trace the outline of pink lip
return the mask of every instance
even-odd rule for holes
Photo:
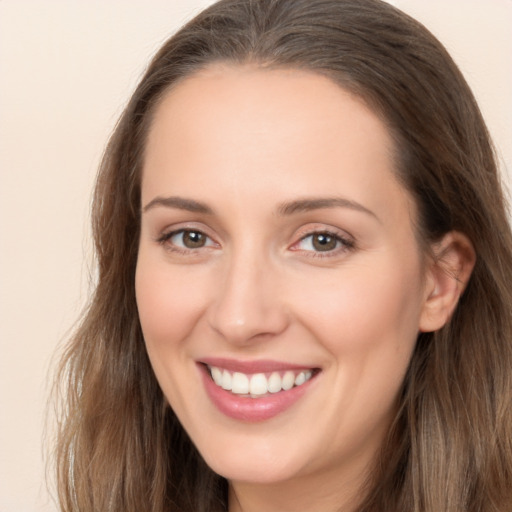
[[[290,390],[266,395],[260,398],[252,398],[234,394],[221,388],[214,383],[205,364],[198,364],[207,394],[212,402],[220,412],[233,419],[246,422],[260,422],[273,418],[286,410],[298,401],[309,389],[312,383],[317,380],[315,375],[307,382]],[[248,369],[242,370],[246,373],[262,373],[269,370],[268,362],[259,361],[256,372],[250,363]],[[210,363],[214,366],[219,366],[234,371],[242,371],[236,364],[237,370],[232,370],[233,366],[228,368],[217,360],[217,364]],[[272,371],[277,371],[281,369],[300,369],[304,367],[291,367],[287,364],[285,368],[280,366]]]

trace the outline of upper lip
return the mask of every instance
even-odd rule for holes
[[[248,361],[224,358],[209,357],[198,360],[199,363],[202,363],[212,367],[216,367],[228,370],[232,372],[238,372],[247,374],[264,373],[277,371],[298,370],[303,370],[314,369],[314,366],[304,365],[274,360],[254,360]]]

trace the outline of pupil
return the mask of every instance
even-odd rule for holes
[[[332,250],[336,248],[336,238],[329,235],[323,234],[319,234],[314,236],[313,241],[313,245],[316,250],[321,251],[327,251]]]
[[[196,232],[188,231],[183,234],[183,241],[184,245],[188,248],[196,248],[203,247],[205,243],[205,237],[202,233]]]

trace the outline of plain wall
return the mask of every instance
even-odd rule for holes
[[[87,0],[70,2],[63,0],[1,0],[0,5],[0,370],[0,512],[51,512],[56,510],[45,489],[42,438],[45,407],[49,389],[49,369],[52,356],[66,336],[88,295],[91,258],[88,218],[92,184],[103,147],[121,111],[150,57],[170,33],[211,1],[205,0]],[[504,169],[512,170],[511,124],[512,118],[512,0],[396,0],[391,2],[415,16],[445,43],[473,88],[501,155]]]

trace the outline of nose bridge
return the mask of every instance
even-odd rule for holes
[[[243,343],[260,336],[277,334],[285,329],[287,322],[287,315],[279,288],[278,270],[269,257],[261,250],[256,250],[246,246],[244,249],[234,250],[230,257],[226,259],[223,279],[215,293],[215,297],[210,312],[210,325],[228,341],[232,343]]]

